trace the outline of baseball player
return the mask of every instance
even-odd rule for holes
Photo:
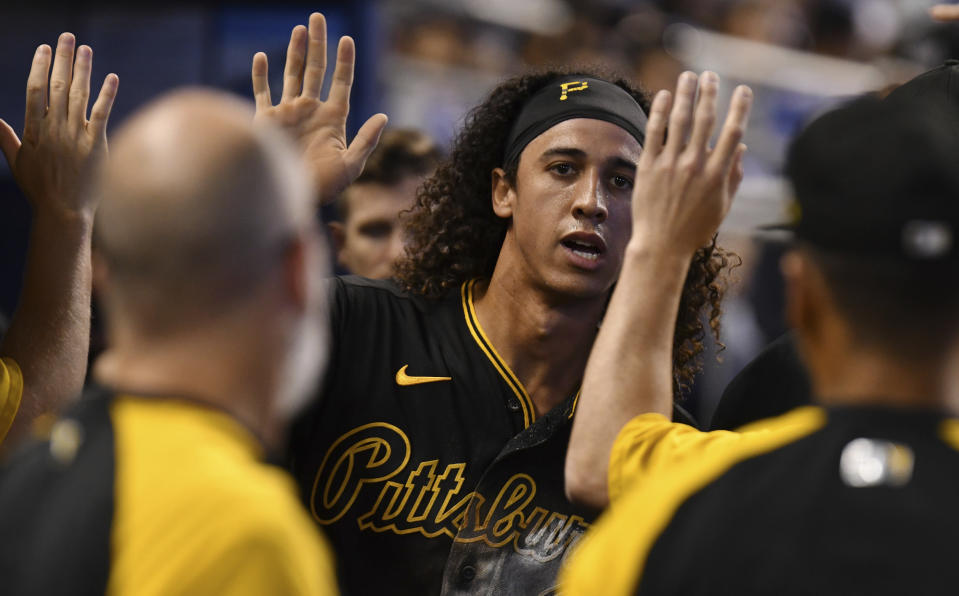
[[[296,424],[291,445],[292,465],[305,501],[337,550],[342,589],[351,594],[388,593],[549,593],[567,551],[597,514],[594,508],[571,505],[563,492],[563,462],[583,368],[622,262],[631,230],[630,201],[644,141],[647,103],[644,95],[624,82],[581,71],[553,72],[516,77],[498,86],[469,116],[447,160],[425,184],[409,219],[410,243],[395,282],[345,278],[330,281],[333,351],[322,398]],[[325,30],[320,14],[291,35],[282,100],[275,107],[269,99],[264,55],[254,59],[253,79],[260,117],[279,119],[298,135],[326,196],[357,170],[342,132],[354,50],[350,39],[341,40],[329,100],[317,99],[324,64]],[[675,376],[681,383],[690,377],[702,332],[701,309],[716,306],[719,296],[707,288],[726,265],[726,255],[706,238],[691,261],[682,311],[671,317],[678,327]],[[702,193],[733,193],[742,175],[737,165],[726,171],[721,188],[703,188]],[[368,146],[380,124],[378,115],[362,126],[353,144]],[[343,118],[336,127],[319,126],[323,114],[336,112]],[[687,72],[679,85],[695,89],[697,77]],[[711,75],[703,91],[715,95],[718,81]],[[341,150],[329,158],[323,148]]]
[[[813,403],[809,374],[800,356],[795,333],[789,333],[774,341],[737,375],[725,390],[711,421],[710,428],[716,430],[731,430],[748,423],[782,414],[796,407]],[[894,101],[940,95],[959,81],[959,60],[948,60],[941,65],[921,74],[892,90],[888,95],[889,100]],[[955,131],[959,131],[959,113],[946,112],[941,124]],[[932,14],[941,14],[943,19],[956,12],[956,6],[936,6]]]
[[[411,208],[418,188],[429,174],[435,170],[441,156],[440,149],[427,134],[415,129],[393,129],[385,132],[368,160],[360,177],[348,187],[336,201],[336,220],[327,224],[336,252],[337,263],[349,273],[375,279],[390,278],[394,264],[404,253],[405,239],[400,219],[401,213]]]
[[[786,169],[802,214],[795,231],[799,244],[782,262],[787,284],[787,315],[810,374],[817,403],[734,431],[703,432],[669,421],[668,366],[653,369],[631,366],[639,336],[645,351],[667,356],[671,329],[648,309],[650,304],[678,304],[677,284],[692,246],[720,222],[727,205],[714,204],[711,212],[677,192],[633,197],[635,223],[660,234],[636,235],[635,255],[674,255],[673,266],[658,269],[654,286],[641,258],[626,263],[589,364],[569,454],[570,494],[590,502],[613,501],[606,516],[571,561],[563,586],[567,594],[729,593],[734,594],[953,594],[959,581],[953,559],[955,471],[959,465],[959,422],[955,419],[956,360],[959,350],[959,179],[953,161],[959,147],[953,128],[942,124],[956,117],[954,86],[934,85],[921,98],[863,98],[817,119],[800,134],[790,148]],[[658,174],[662,189],[682,189],[682,177],[669,174],[674,155],[699,155],[709,164],[725,153],[721,144],[707,157],[705,143],[669,148],[681,120],[674,111],[666,147],[647,145],[637,175]],[[647,132],[651,138],[665,123],[665,104],[657,97]],[[707,137],[694,128],[692,139]]]

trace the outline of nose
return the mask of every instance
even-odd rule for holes
[[[584,176],[581,188],[577,188],[577,194],[573,206],[573,214],[579,219],[585,219],[600,223],[604,222],[608,216],[608,197],[600,176],[598,172],[594,170],[588,176]]]

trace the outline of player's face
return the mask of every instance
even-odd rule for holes
[[[532,141],[522,152],[508,213],[513,220],[502,250],[512,252],[521,270],[532,278],[532,282],[569,297],[584,298],[604,295],[617,279],[632,226],[630,201],[635,172],[641,149],[639,143],[623,129],[611,123],[592,119],[571,119],[554,126]]]
[[[416,188],[421,180],[417,177],[409,177],[392,186],[366,183],[354,185],[349,191],[348,219],[340,225],[342,231],[338,233],[338,262],[355,274],[371,278],[389,278],[392,274],[392,265],[402,255],[405,244],[402,229],[399,220],[399,213],[410,208],[414,200]]]

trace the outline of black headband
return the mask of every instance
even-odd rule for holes
[[[566,120],[577,118],[588,118],[610,122],[622,128],[643,145],[647,116],[633,97],[618,85],[594,78],[573,76],[558,79],[537,92],[527,101],[515,122],[507,139],[503,165],[511,164],[532,140],[550,128]]]

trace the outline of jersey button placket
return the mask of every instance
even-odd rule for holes
[[[461,582],[466,583],[472,582],[476,575],[476,569],[471,565],[464,565],[460,570],[459,574]]]
[[[518,399],[514,398],[510,398],[507,402],[507,406],[510,411],[515,412],[519,411],[521,409],[521,405]]]

